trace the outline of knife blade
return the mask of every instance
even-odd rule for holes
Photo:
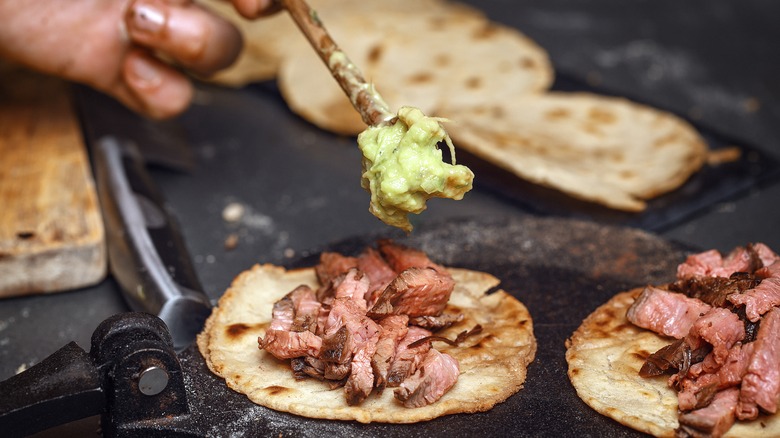
[[[145,168],[149,163],[178,170],[185,170],[194,168],[194,158],[186,142],[173,131],[132,113],[106,97],[86,89],[79,92],[79,108],[87,142],[90,146],[98,195],[105,225],[109,270],[120,287],[123,297],[131,309],[156,315],[166,323],[173,339],[174,348],[179,352],[193,342],[211,311],[212,305],[199,280],[175,217],[159,189]]]

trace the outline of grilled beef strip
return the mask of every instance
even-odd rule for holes
[[[682,412],[703,407],[709,403],[716,392],[731,387],[737,387],[746,373],[755,343],[742,344],[738,343],[731,348],[725,363],[716,370],[708,372],[703,371],[707,367],[701,365],[708,362],[712,355],[708,355],[701,363],[692,366],[686,377],[679,382],[678,407]]]
[[[758,277],[763,278],[759,284],[741,294],[735,294],[729,295],[728,300],[735,305],[744,305],[747,318],[752,322],[758,321],[762,315],[774,307],[780,305],[780,262],[776,262],[771,265],[762,268],[755,272]]]
[[[382,239],[377,242],[378,249],[380,253],[394,271],[398,274],[410,268],[431,268],[440,271],[446,271],[443,267],[431,261],[425,252],[398,244],[389,239]]]
[[[383,391],[386,385],[388,372],[392,361],[395,356],[397,347],[403,337],[407,334],[409,319],[407,315],[389,315],[379,321],[382,331],[379,338],[376,351],[372,359],[371,364],[374,372],[375,380],[374,385],[379,394]]]
[[[728,278],[735,272],[752,272],[761,267],[763,263],[758,251],[750,246],[736,248],[723,259],[720,252],[716,250],[711,250],[689,256],[684,263],[678,266],[677,275],[677,279],[683,279],[697,277],[721,277]]]
[[[647,329],[663,335],[679,339],[685,337],[696,320],[702,315],[710,310],[711,306],[695,298],[690,298],[683,294],[664,290],[653,286],[647,286],[629,309],[626,316],[628,320],[639,327]]]
[[[430,331],[414,326],[409,326],[407,334],[402,338],[397,347],[395,356],[390,365],[387,375],[387,387],[397,387],[409,376],[415,371],[422,358],[431,348],[429,341],[411,348],[410,345],[421,339],[431,335]]]
[[[731,388],[719,392],[713,396],[712,401],[705,407],[679,415],[679,426],[675,433],[676,438],[701,437],[719,437],[725,434],[731,427],[735,421],[735,410],[738,398],[739,390],[735,388]]]
[[[320,256],[319,262],[315,267],[315,271],[320,284],[326,285],[338,276],[342,275],[351,268],[357,268],[358,264],[357,258],[345,256],[334,252],[323,252]]]
[[[298,287],[274,304],[272,312],[272,321],[263,338],[258,338],[259,347],[266,350],[279,359],[287,359],[309,355],[317,356],[322,344],[322,339],[314,333],[317,323],[317,317],[320,310],[320,306],[312,289],[305,285]]]
[[[434,332],[447,328],[463,320],[465,316],[462,314],[443,314],[436,316],[420,316],[409,318],[409,324],[424,328]]]
[[[369,312],[370,317],[378,318],[390,314],[406,314],[411,317],[440,315],[446,307],[455,284],[451,276],[445,271],[440,271],[430,268],[409,268],[398,275],[385,289]]]
[[[698,299],[709,305],[717,307],[732,307],[731,303],[726,299],[729,295],[742,293],[758,285],[761,281],[754,274],[746,272],[736,272],[729,277],[691,277],[678,280],[670,285],[670,290],[682,293],[692,298]]]
[[[458,362],[451,356],[431,348],[424,357],[420,365],[413,375],[404,380],[399,387],[394,390],[394,397],[402,402],[405,407],[420,407],[433,403],[439,399],[455,384],[460,373]]]
[[[365,298],[369,308],[373,305],[390,282],[395,279],[397,274],[382,257],[380,253],[374,248],[367,247],[360,255],[357,259],[357,267],[369,277],[370,281],[370,286]]]
[[[759,408],[764,411],[773,414],[777,412],[777,405],[780,394],[780,349],[780,308],[775,307],[765,314],[762,320],[754,346],[754,350],[740,388],[739,401],[737,409],[737,417],[741,420],[753,420],[759,415]]]

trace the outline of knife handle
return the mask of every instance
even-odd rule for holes
[[[192,343],[211,311],[211,304],[198,279],[176,222],[161,194],[146,170],[144,161],[136,146],[132,142],[120,140],[112,136],[104,136],[97,141],[94,150],[96,182],[106,230],[109,265],[112,274],[119,284],[125,299],[132,309],[156,315],[166,323],[173,338],[174,348],[178,351]]]

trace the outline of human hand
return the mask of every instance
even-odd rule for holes
[[[194,86],[180,68],[206,76],[230,65],[237,57],[242,47],[242,37],[233,25],[191,0],[73,0],[66,2],[55,0],[38,0],[22,3],[12,0],[0,0],[0,17],[4,18],[0,31],[0,55],[37,70],[89,85],[114,97],[129,107],[152,118],[168,118],[181,112],[191,103]],[[248,18],[257,18],[274,12],[277,8],[272,0],[232,0],[240,14]]]

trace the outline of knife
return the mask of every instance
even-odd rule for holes
[[[172,122],[156,122],[137,115],[110,98],[83,86],[76,90],[76,99],[87,143],[90,147],[99,200],[106,229],[109,271],[120,286],[123,297],[131,309],[156,315],[168,326],[176,350],[181,351],[193,342],[211,311],[212,305],[197,276],[178,224],[163,196],[146,169],[147,165],[152,164],[181,171],[194,169],[194,156],[177,125]]]

